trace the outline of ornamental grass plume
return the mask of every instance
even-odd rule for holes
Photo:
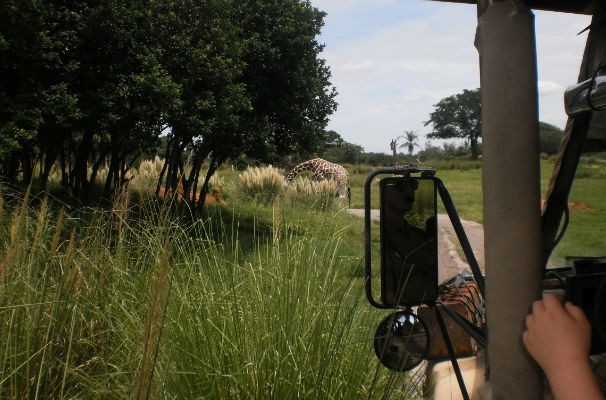
[[[155,156],[154,160],[145,160],[140,162],[138,169],[134,172],[134,176],[130,184],[132,188],[141,192],[149,192],[150,190],[154,190],[159,178],[164,162],[162,158]]]
[[[300,175],[289,184],[286,195],[287,203],[291,206],[303,207],[315,210],[324,211],[334,209],[338,204],[338,199],[335,195],[337,188],[336,182],[332,180],[312,181],[308,178]]]
[[[284,183],[284,176],[280,173],[278,169],[270,165],[266,167],[256,167],[248,168],[239,175],[239,186],[238,191],[243,199],[267,206],[272,204],[282,191]]]

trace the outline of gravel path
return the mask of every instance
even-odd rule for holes
[[[442,214],[438,215],[439,242],[438,246],[439,268],[439,281],[440,283],[452,277],[466,269],[471,271],[467,262],[462,259],[463,254],[453,227],[448,216]],[[461,220],[462,224],[480,267],[484,270],[484,234],[483,225],[476,222]],[[350,209],[347,211],[360,217],[364,216],[364,209]],[[371,218],[379,220],[379,210],[371,210]]]

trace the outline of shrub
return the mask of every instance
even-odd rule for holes
[[[284,184],[284,176],[280,173],[278,169],[271,166],[261,168],[257,167],[248,168],[238,176],[240,184],[238,188],[238,192],[242,198],[263,205],[268,205],[272,204],[282,191]]]

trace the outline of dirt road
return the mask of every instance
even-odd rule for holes
[[[438,214],[439,243],[438,247],[439,255],[439,283],[459,273],[465,269],[471,271],[469,265],[464,259],[464,255],[453,227],[448,215]],[[464,230],[473,250],[475,257],[484,273],[484,234],[483,225],[476,222],[461,220]]]
[[[448,216],[440,214],[438,217],[438,230],[439,242],[438,246],[439,274],[439,281],[440,283],[450,278],[466,269],[471,271],[468,264],[464,259],[463,253],[454,229]],[[484,270],[484,231],[482,225],[475,222],[462,220],[462,224],[480,267]],[[348,212],[363,218],[364,214],[364,209],[349,209]],[[379,210],[371,210],[371,218],[379,220]]]

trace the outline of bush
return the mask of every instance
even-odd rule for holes
[[[242,198],[262,205],[269,205],[273,203],[280,194],[284,186],[284,176],[280,173],[278,169],[271,166],[260,168],[258,167],[248,168],[238,176],[240,184],[238,191]]]

